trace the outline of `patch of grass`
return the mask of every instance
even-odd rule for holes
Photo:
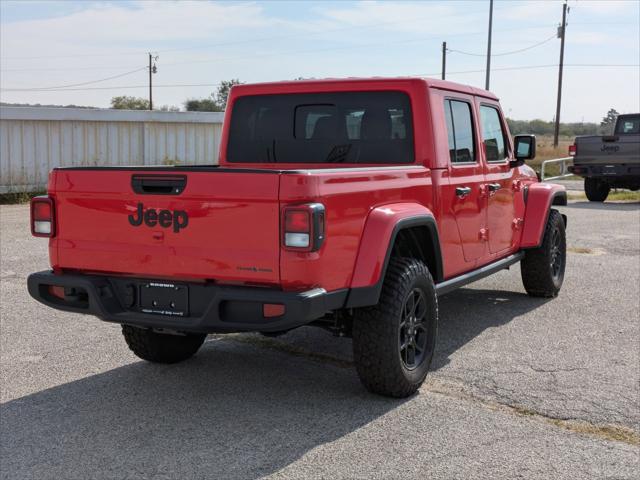
[[[564,158],[568,156],[568,146],[574,143],[574,137],[560,137],[558,147],[553,146],[553,135],[538,135],[536,138],[536,158],[528,161],[526,163],[539,173],[541,170],[541,165],[543,161],[551,159]],[[560,165],[549,165],[546,169],[545,176],[555,176],[559,174]]]
[[[28,203],[32,197],[40,195],[44,195],[48,192],[44,191],[26,192],[11,192],[3,194],[0,194],[0,205],[15,204]]]
[[[174,159],[167,157],[166,157],[162,160],[162,164],[168,166],[177,166],[181,164],[180,160],[178,159]]]
[[[589,254],[593,253],[593,250],[589,248],[583,247],[567,247],[567,251],[570,252],[584,254]]]
[[[640,201],[640,191],[615,190],[610,192],[608,196],[606,201],[623,201],[636,202]],[[568,193],[568,200],[586,200],[586,195],[583,193]]]

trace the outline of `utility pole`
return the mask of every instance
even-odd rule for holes
[[[564,51],[566,24],[566,15],[568,10],[566,0],[563,6],[562,23],[558,30],[558,36],[561,40],[559,67],[558,79],[557,100],[554,133],[554,147],[558,148],[559,140],[560,114],[561,108],[562,81],[563,77]]]
[[[489,91],[490,83],[490,74],[491,54],[492,32],[492,27],[493,5],[493,0],[490,0],[489,24],[488,29],[488,34],[487,57],[486,74],[485,89]]]
[[[441,76],[442,80],[445,80],[446,74],[446,42],[442,42],[442,74]]]
[[[155,74],[157,72],[157,68],[155,62],[158,58],[158,56],[153,57],[152,53],[149,53],[149,64],[148,68],[149,72],[149,110],[153,110],[152,89],[152,74]]]

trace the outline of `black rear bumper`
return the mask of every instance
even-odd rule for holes
[[[323,316],[328,312],[343,307],[349,290],[328,292],[320,288],[295,293],[256,287],[235,287],[193,283],[188,285],[188,309],[182,316],[144,313],[138,301],[141,286],[151,280],[91,275],[69,274],[56,275],[51,270],[32,274],[28,278],[28,291],[33,298],[50,307],[66,311],[93,315],[105,321],[151,328],[160,328],[188,332],[215,333],[250,331],[278,332],[307,324]],[[263,304],[284,305],[284,313],[278,316],[263,316]],[[53,293],[51,287],[64,287],[64,299]]]
[[[568,169],[573,174],[583,177],[590,177],[605,178],[614,180],[618,178],[622,179],[623,178],[630,180],[636,180],[640,178],[640,164],[603,164],[577,163],[574,159],[574,165],[569,166]]]

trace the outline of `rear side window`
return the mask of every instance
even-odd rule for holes
[[[505,146],[505,140],[506,136],[501,123],[499,113],[497,109],[483,104],[480,108],[480,112],[482,132],[482,139],[486,153],[487,161],[503,161],[507,156]]]
[[[232,110],[227,156],[227,161],[233,163],[312,163],[401,164],[414,162],[414,147],[409,96],[402,92],[383,92],[349,92],[245,96],[237,99]]]
[[[452,100],[447,99],[444,104],[447,129],[449,150],[451,163],[466,163],[475,162],[475,146],[472,114],[470,104],[464,101]]]

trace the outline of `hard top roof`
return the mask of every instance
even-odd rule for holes
[[[309,91],[311,87],[316,87],[321,90],[329,86],[337,86],[346,87],[351,86],[356,89],[362,85],[382,85],[389,86],[416,83],[425,83],[427,87],[458,92],[497,100],[498,99],[492,92],[479,88],[454,82],[439,79],[415,77],[370,77],[366,78],[351,77],[347,78],[332,78],[295,80],[245,84],[234,86],[235,93],[242,94],[252,94],[265,93],[270,90],[274,92],[282,91],[283,93],[297,90],[296,86],[302,90]]]

